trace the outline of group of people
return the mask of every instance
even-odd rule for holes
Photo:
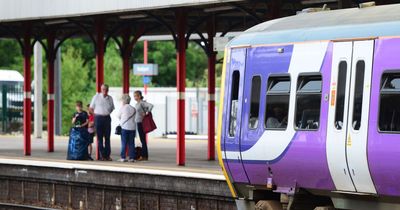
[[[108,93],[109,89],[108,85],[104,84],[101,87],[101,92],[95,95],[88,106],[88,113],[83,110],[83,104],[80,100],[76,102],[76,111],[73,116],[72,120],[73,128],[80,131],[80,138],[86,139],[87,145],[87,159],[93,160],[91,156],[92,154],[92,145],[95,134],[97,136],[99,156],[99,160],[106,161],[113,161],[110,156],[111,152],[110,135],[111,137],[111,113],[115,110],[113,98]],[[142,121],[145,115],[149,114],[153,110],[153,105],[143,100],[142,91],[135,91],[133,95],[136,102],[135,106],[130,106],[131,98],[128,94],[122,95],[122,106],[117,115],[120,121],[121,131],[121,141],[120,162],[133,162],[137,160],[141,161],[148,160],[148,151],[146,139],[146,134],[143,129]],[[137,130],[141,143],[140,154],[136,154],[135,142],[136,132]],[[76,143],[71,144],[71,136],[70,138],[70,145],[77,145]]]

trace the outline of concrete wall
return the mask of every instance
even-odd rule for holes
[[[177,104],[176,106],[177,97],[176,88],[148,88],[148,94],[145,98],[145,100],[154,105],[153,116],[158,128],[154,132],[150,133],[150,136],[158,137],[167,132],[172,132],[177,130]],[[199,134],[206,135],[208,128],[208,118],[207,114],[208,110],[207,93],[207,88],[186,88],[186,106],[185,119],[186,131],[194,132]],[[116,127],[119,123],[117,117],[117,113],[121,106],[122,87],[111,87],[109,93],[114,99],[116,109],[112,114],[112,134]],[[216,105],[215,109],[216,113],[216,125],[217,127],[218,106],[220,91],[216,90]],[[143,88],[138,88],[132,87],[129,92],[132,98],[131,105],[136,103],[133,99],[133,92],[140,89],[143,93]],[[197,103],[196,96],[198,92],[199,103]]]
[[[92,209],[97,210],[106,209],[125,210],[164,209],[179,210],[183,209],[194,210],[207,210],[211,209],[220,210],[230,210],[236,209],[234,201],[224,180],[220,180],[190,177],[184,177],[139,173],[129,173],[84,169],[44,167],[20,165],[0,164],[0,208],[2,203],[7,203],[28,205],[42,207],[62,209]]]

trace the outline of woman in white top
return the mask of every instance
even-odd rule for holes
[[[136,132],[136,120],[135,122],[136,109],[132,106],[129,104],[131,100],[130,96],[126,94],[122,96],[122,104],[123,104],[118,115],[119,120],[120,118],[121,134],[121,151],[120,155],[121,157],[120,161],[123,162],[129,161],[130,162],[134,162],[135,160],[135,145],[134,141]],[[127,161],[126,154],[126,148],[128,145],[129,157]]]
[[[142,143],[142,148],[140,156],[139,161],[148,160],[148,151],[146,139],[146,135],[143,130],[143,126],[142,123],[143,117],[153,110],[153,105],[143,100],[142,92],[140,91],[135,91],[134,94],[134,98],[137,103],[136,103],[135,107],[137,111],[136,118],[137,128],[141,143]]]

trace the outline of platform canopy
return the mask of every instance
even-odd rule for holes
[[[36,39],[43,39],[47,31],[56,29],[56,38],[61,39],[74,36],[85,36],[95,34],[95,19],[104,19],[106,26],[105,34],[111,36],[117,36],[121,29],[125,27],[136,28],[144,28],[146,35],[170,35],[176,33],[176,10],[183,10],[187,16],[188,30],[189,34],[206,33],[206,20],[210,17],[215,17],[216,23],[216,31],[224,35],[230,31],[242,31],[261,22],[280,17],[296,14],[296,12],[309,7],[320,7],[324,4],[333,9],[344,7],[354,7],[360,2],[356,0],[251,0],[135,0],[20,0],[2,0],[0,4],[0,37],[16,38],[16,36],[22,36],[27,27],[32,26],[32,33]],[[391,3],[386,0],[381,3]]]

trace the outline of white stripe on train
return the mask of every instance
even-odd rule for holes
[[[285,150],[290,143],[294,136],[296,131],[294,129],[294,120],[296,89],[297,78],[300,73],[313,72],[319,72],[322,66],[328,46],[329,41],[322,41],[320,42],[304,43],[294,44],[293,50],[289,68],[289,72],[291,77],[291,89],[289,109],[288,126],[286,131],[278,131],[266,130],[257,142],[249,149],[241,153],[242,155],[242,160],[261,160],[272,161],[279,157]],[[238,152],[225,151],[226,158],[236,160],[238,159]],[[268,152],[265,151],[268,147]]]

